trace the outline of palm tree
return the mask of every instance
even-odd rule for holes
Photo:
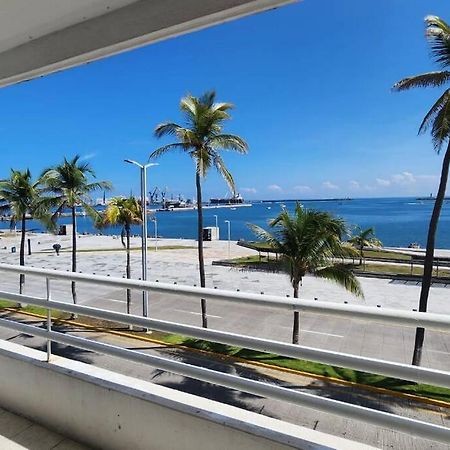
[[[0,199],[2,202],[0,209],[11,211],[11,228],[15,228],[17,222],[21,222],[21,234],[19,264],[24,267],[25,263],[26,220],[28,214],[38,219],[45,220],[45,210],[39,202],[40,189],[41,179],[33,181],[31,173],[29,169],[22,171],[10,169],[11,171],[9,179],[0,181]],[[19,294],[23,293],[25,278],[25,274],[20,274],[19,287]]]
[[[354,255],[355,250],[340,239],[346,232],[346,227],[344,222],[328,213],[303,208],[298,202],[292,217],[285,208],[278,217],[269,222],[269,226],[273,229],[272,233],[256,225],[250,224],[250,227],[260,239],[264,241],[280,254],[283,267],[289,274],[294,298],[299,298],[299,287],[305,275],[309,272],[315,276],[336,282],[355,295],[363,297],[362,289],[359,283],[348,264],[335,262],[335,258],[344,258]],[[298,344],[299,338],[299,312],[295,310],[292,338],[293,344]]]
[[[121,236],[122,244],[126,249],[126,275],[128,279],[131,278],[130,249],[130,239],[131,225],[142,223],[142,209],[141,204],[137,201],[135,197],[131,196],[127,198],[114,197],[110,200],[107,207],[102,215],[101,226],[121,225],[122,229]],[[126,293],[127,305],[127,314],[130,314],[131,296],[131,290],[127,289]],[[125,244],[124,238],[126,238],[126,242]]]
[[[381,241],[375,237],[373,227],[363,230],[359,227],[357,229],[358,233],[350,238],[348,242],[358,249],[359,253],[360,260],[359,265],[362,265],[363,261],[363,251],[365,247],[381,247],[382,245]]]
[[[91,178],[95,178],[95,173],[91,166],[88,162],[81,162],[79,154],[69,160],[66,157],[61,164],[45,170],[42,175],[42,179],[45,185],[45,191],[53,194],[43,201],[49,207],[56,208],[51,218],[54,224],[64,210],[68,209],[71,211],[72,225],[72,272],[77,272],[77,215],[76,210],[77,206],[82,208],[95,221],[99,221],[99,213],[90,205],[91,199],[90,194],[97,190],[106,190],[111,189],[111,184],[105,181],[95,182],[91,181]],[[73,303],[77,304],[76,286],[73,280],[71,284]]]
[[[435,151],[439,154],[446,143],[446,149],[442,165],[440,181],[429,225],[423,274],[419,304],[419,312],[426,312],[432,277],[436,232],[447,185],[450,161],[450,88],[447,88],[434,104],[425,116],[419,128],[419,134],[424,133],[430,129]],[[421,74],[403,79],[394,85],[393,89],[397,92],[417,87],[441,87],[450,81],[450,42],[450,27],[445,21],[435,16],[429,16],[425,18],[427,39],[431,47],[431,53],[434,60],[443,70]],[[425,332],[424,328],[417,328],[416,332],[412,365],[420,365]]]
[[[198,230],[198,258],[199,264],[200,286],[205,288],[205,274],[203,250],[202,180],[206,176],[210,168],[214,167],[225,180],[233,193],[235,193],[235,186],[233,178],[226,166],[220,154],[220,150],[230,150],[245,154],[248,149],[246,142],[239,136],[222,133],[224,122],[231,118],[229,112],[233,105],[229,103],[217,103],[215,91],[205,93],[199,98],[189,95],[181,99],[180,109],[185,119],[185,126],[170,122],[158,125],[155,130],[156,137],[171,136],[176,137],[176,142],[160,147],[151,154],[149,158],[157,158],[170,151],[179,150],[185,153],[193,159],[195,166],[195,178],[197,198]],[[207,329],[206,300],[201,298],[202,326]]]

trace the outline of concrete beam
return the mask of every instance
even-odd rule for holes
[[[200,0],[140,0],[123,7],[43,36],[0,53],[0,87],[12,84],[85,63],[134,48],[220,23],[292,2],[296,0],[216,0],[212,1]]]

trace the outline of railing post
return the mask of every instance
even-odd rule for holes
[[[51,302],[51,293],[50,278],[46,277],[46,298],[47,302]],[[51,309],[50,304],[48,304],[47,313],[47,321],[46,319],[47,331],[50,332],[51,330]],[[47,337],[47,362],[49,362],[51,357],[51,339]]]

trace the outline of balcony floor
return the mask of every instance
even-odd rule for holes
[[[0,449],[7,450],[25,449],[34,450],[86,450],[90,448],[85,446],[47,429],[23,417],[11,413],[0,407]]]

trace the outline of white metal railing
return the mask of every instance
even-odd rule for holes
[[[287,298],[271,295],[247,293],[216,289],[195,287],[165,283],[117,278],[105,276],[30,267],[24,267],[7,264],[0,264],[0,272],[20,273],[39,276],[55,280],[76,281],[111,287],[139,290],[146,290],[156,293],[179,294],[187,298],[193,298],[197,299],[204,298],[210,301],[217,301],[251,305],[285,310],[309,312],[337,317],[346,317],[368,321],[383,322],[383,323],[416,327],[422,327],[439,331],[450,331],[450,316],[440,314],[411,311],[346,304],[331,303],[315,300]]]
[[[450,388],[450,372],[441,371],[301,346],[236,334],[136,316],[85,306],[56,301],[51,298],[51,279],[77,281],[132,289],[182,294],[201,299],[224,301],[238,301],[244,303],[293,310],[307,310],[321,313],[355,317],[354,305],[340,305],[311,301],[301,301],[272,296],[248,294],[225,291],[122,279],[0,264],[0,271],[38,275],[46,278],[46,298],[18,294],[0,291],[0,298],[43,307],[48,309],[45,329],[0,318],[0,326],[47,339],[47,358],[51,361],[51,341],[147,364],[162,370],[254,394],[277,399],[388,428],[446,443],[450,442],[450,429],[445,427],[314,395],[207,369],[176,361],[53,331],[51,327],[51,309],[55,309],[111,321],[232,345],[253,349],[295,358],[300,358],[383,375]],[[393,312],[401,314],[400,325],[423,326],[431,329],[450,330],[450,318],[441,315],[424,313],[405,312],[358,306],[357,318],[395,323]]]

